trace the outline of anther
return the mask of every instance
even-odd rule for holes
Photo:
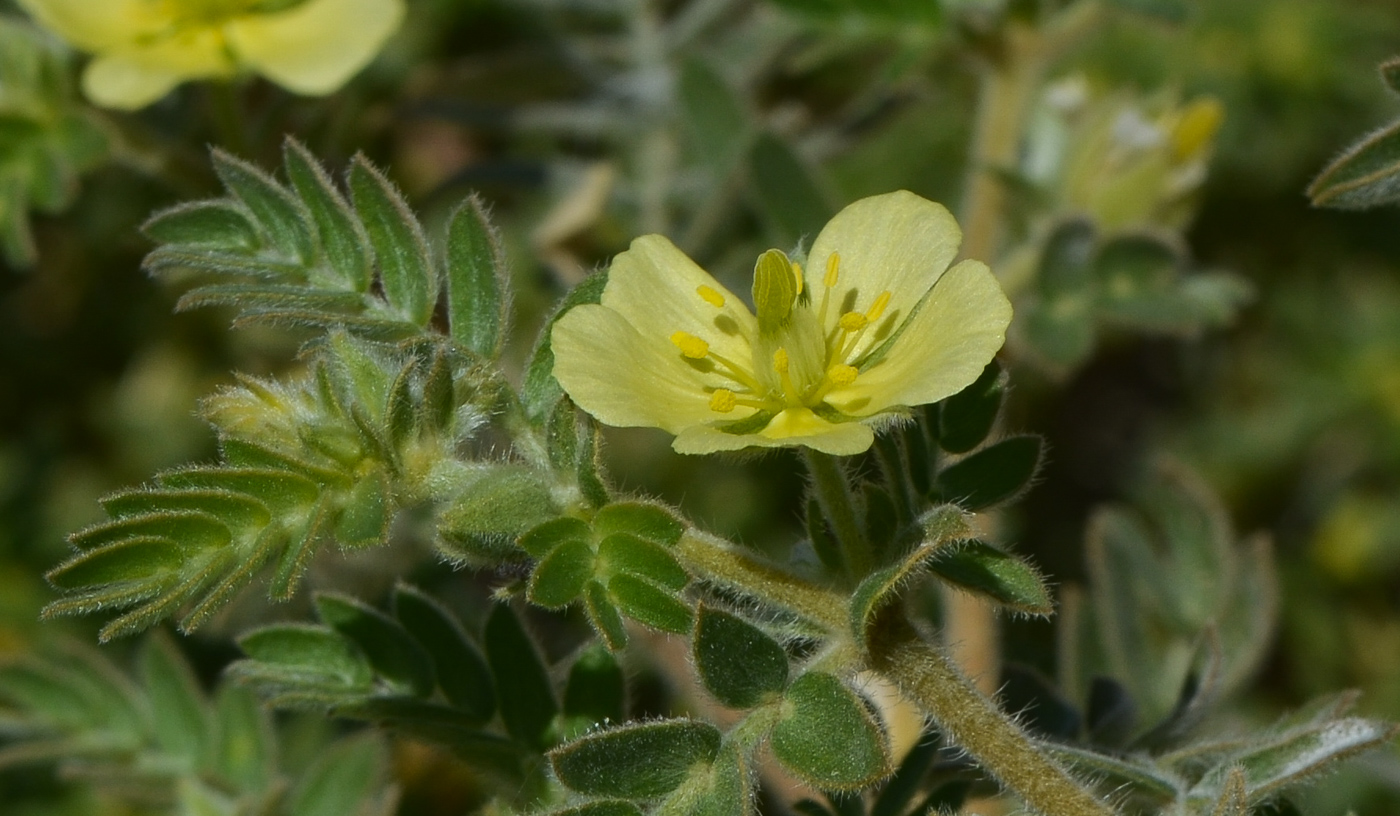
[[[791,262],[791,267],[796,283],[796,292],[799,296],[804,288],[804,276],[802,268],[800,264],[796,262]]]
[[[683,331],[677,331],[670,336],[670,341],[679,348],[684,357],[695,359],[703,359],[708,355],[709,351],[708,343],[701,339]]]
[[[784,374],[788,373],[790,364],[789,356],[784,348],[778,348],[773,355],[773,366],[775,371],[780,374]]]
[[[838,324],[840,328],[847,332],[856,332],[866,327],[871,319],[865,314],[857,312],[848,312],[839,317]]]
[[[830,369],[827,373],[828,378],[836,385],[841,386],[849,385],[855,381],[859,372],[855,367],[843,364],[838,364]]]
[[[879,294],[865,315],[869,322],[876,322],[882,315],[887,307],[891,297],[890,291],[886,290]]]
[[[824,280],[824,285],[829,288],[836,285],[839,275],[840,258],[838,253],[834,252],[829,255],[827,260],[826,269]]]
[[[725,300],[722,294],[713,288],[702,284],[696,288],[697,293],[704,301],[717,308],[722,308],[725,304]]]
[[[733,391],[721,388],[714,391],[711,395],[709,402],[710,409],[716,412],[723,413],[729,413],[736,407],[737,401],[736,395]]]

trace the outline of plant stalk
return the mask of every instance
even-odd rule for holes
[[[993,701],[975,687],[945,653],[922,640],[905,618],[893,617],[874,629],[870,650],[872,668],[896,684],[904,696],[931,715],[952,742],[970,753],[980,765],[1020,798],[1035,812],[1048,816],[1114,816],[1114,810],[1081,785],[1036,747],[1034,740],[999,710]]]
[[[804,448],[805,460],[812,477],[818,502],[836,537],[847,575],[857,582],[871,571],[872,565],[871,547],[856,513],[856,504],[842,462],[831,455]]]
[[[758,558],[720,538],[692,528],[685,532],[676,546],[676,552],[688,570],[710,581],[739,591],[789,611],[834,632],[843,632],[849,628],[846,597],[817,586],[775,565]]]

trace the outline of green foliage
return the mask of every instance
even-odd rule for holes
[[[890,758],[887,739],[879,723],[859,698],[836,677],[822,672],[808,672],[794,681],[785,693],[781,716],[770,735],[773,755],[793,774],[811,786],[827,790],[850,790],[864,787],[889,773]]]
[[[652,799],[674,791],[693,774],[696,766],[712,763],[720,750],[721,738],[719,731],[709,724],[685,720],[669,720],[625,726],[590,734],[551,752],[550,759],[556,775],[569,788],[586,794],[631,799]]]
[[[36,261],[36,250],[29,222],[30,210],[53,215],[69,207],[77,194],[79,175],[106,160],[109,150],[109,136],[92,112],[77,102],[69,77],[71,60],[65,51],[29,24],[8,16],[0,18],[0,253],[11,267],[28,267]]]
[[[782,646],[756,626],[739,617],[702,605],[698,610],[693,637],[693,656],[697,672],[707,690],[723,705],[738,709],[753,708],[783,690],[787,683],[789,671],[788,657]]]
[[[1187,336],[1229,323],[1240,308],[1252,298],[1252,287],[1239,276],[1221,271],[1189,272],[1184,252],[1165,236],[1145,233],[1103,237],[1089,221],[1068,220],[1049,233],[1041,246],[1032,290],[1028,297],[1018,339],[1035,359],[1053,373],[1064,374],[1077,368],[1088,358],[1102,334],[1113,329]]]
[[[9,739],[0,752],[0,766],[56,767],[59,773],[94,789],[113,803],[149,807],[160,813],[218,813],[230,816],[327,814],[366,816],[391,813],[397,794],[386,781],[387,765],[384,745],[371,733],[323,747],[320,760],[297,770],[284,764],[279,744],[284,733],[248,691],[226,681],[207,695],[172,642],[161,635],[142,644],[135,677],[127,676],[105,658],[79,647],[65,647],[44,657],[32,656],[6,662],[0,669],[0,706]]]
[[[1383,127],[1350,147],[1336,159],[1312,182],[1307,191],[1314,205],[1346,209],[1366,209],[1393,203],[1400,198],[1400,121]],[[1382,79],[1390,90],[1396,90],[1396,59],[1381,64],[1380,71]]]

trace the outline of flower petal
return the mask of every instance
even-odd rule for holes
[[[376,56],[386,40],[398,27],[404,15],[403,0],[310,0],[287,11],[244,16],[231,21],[225,28],[230,44],[240,59],[252,69],[294,92],[310,95],[323,95],[335,91]]]
[[[140,0],[19,0],[19,5],[41,24],[56,33],[75,47],[90,51],[99,51],[130,44],[142,36],[150,35],[169,25],[171,15],[162,12],[160,5]]]
[[[882,341],[905,319],[956,256],[963,233],[946,207],[903,190],[857,200],[840,211],[820,232],[809,253],[805,276],[814,301],[821,302],[828,259],[833,252],[839,254],[839,273],[824,328],[830,330],[844,311],[867,311],[878,295],[886,290],[892,294],[883,315],[854,348],[857,355]]]
[[[690,426],[719,419],[739,420],[752,413],[752,409],[742,409],[725,416],[710,410],[703,374],[689,365],[666,337],[644,337],[619,313],[606,306],[588,304],[575,307],[559,318],[552,331],[552,346],[555,357],[554,374],[574,402],[605,424],[624,427],[658,427],[675,434]]]
[[[1004,343],[1005,333],[1012,316],[1011,306],[991,271],[981,261],[965,260],[943,275],[928,296],[927,302],[913,317],[882,359],[860,374],[851,385],[832,390],[826,401],[842,412],[854,416],[869,416],[891,408],[936,402],[958,392],[974,382]]]
[[[625,317],[645,338],[666,341],[676,331],[684,331],[706,341],[712,350],[752,372],[750,340],[757,332],[756,320],[741,299],[722,285],[662,235],[646,235],[634,240],[628,250],[615,257],[610,268],[608,282],[600,302]],[[715,307],[696,292],[703,285],[723,297],[724,307]]]
[[[854,455],[868,450],[874,439],[873,431],[863,423],[831,423],[817,416],[807,409],[785,410],[772,420],[767,428],[757,434],[730,434],[710,425],[700,425],[687,428],[679,434],[673,443],[673,449],[682,454],[704,454],[756,447],[769,448],[802,445],[831,455]]]
[[[222,36],[213,28],[188,29],[179,34],[100,54],[88,66],[83,75],[83,89],[88,98],[100,106],[122,109],[134,109],[143,107],[161,98],[184,80],[232,75],[234,68],[226,53]]]

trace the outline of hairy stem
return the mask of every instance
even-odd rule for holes
[[[809,582],[757,557],[718,537],[693,529],[688,529],[677,544],[677,553],[687,568],[705,580],[740,591],[798,615],[834,632],[848,628],[846,598]]]
[[[856,504],[842,462],[833,456],[804,448],[805,460],[812,477],[818,502],[825,516],[832,526],[848,576],[857,581],[869,573],[872,566],[872,552],[856,513]]]
[[[969,752],[983,768],[1023,800],[1034,812],[1050,816],[1113,816],[1114,810],[1077,782],[1067,772],[1038,750],[1033,739],[997,708],[995,703],[974,686],[945,653],[922,640],[905,619],[893,617],[874,629],[870,650],[872,668],[894,682],[905,696],[926,711],[947,734],[951,741]]]

